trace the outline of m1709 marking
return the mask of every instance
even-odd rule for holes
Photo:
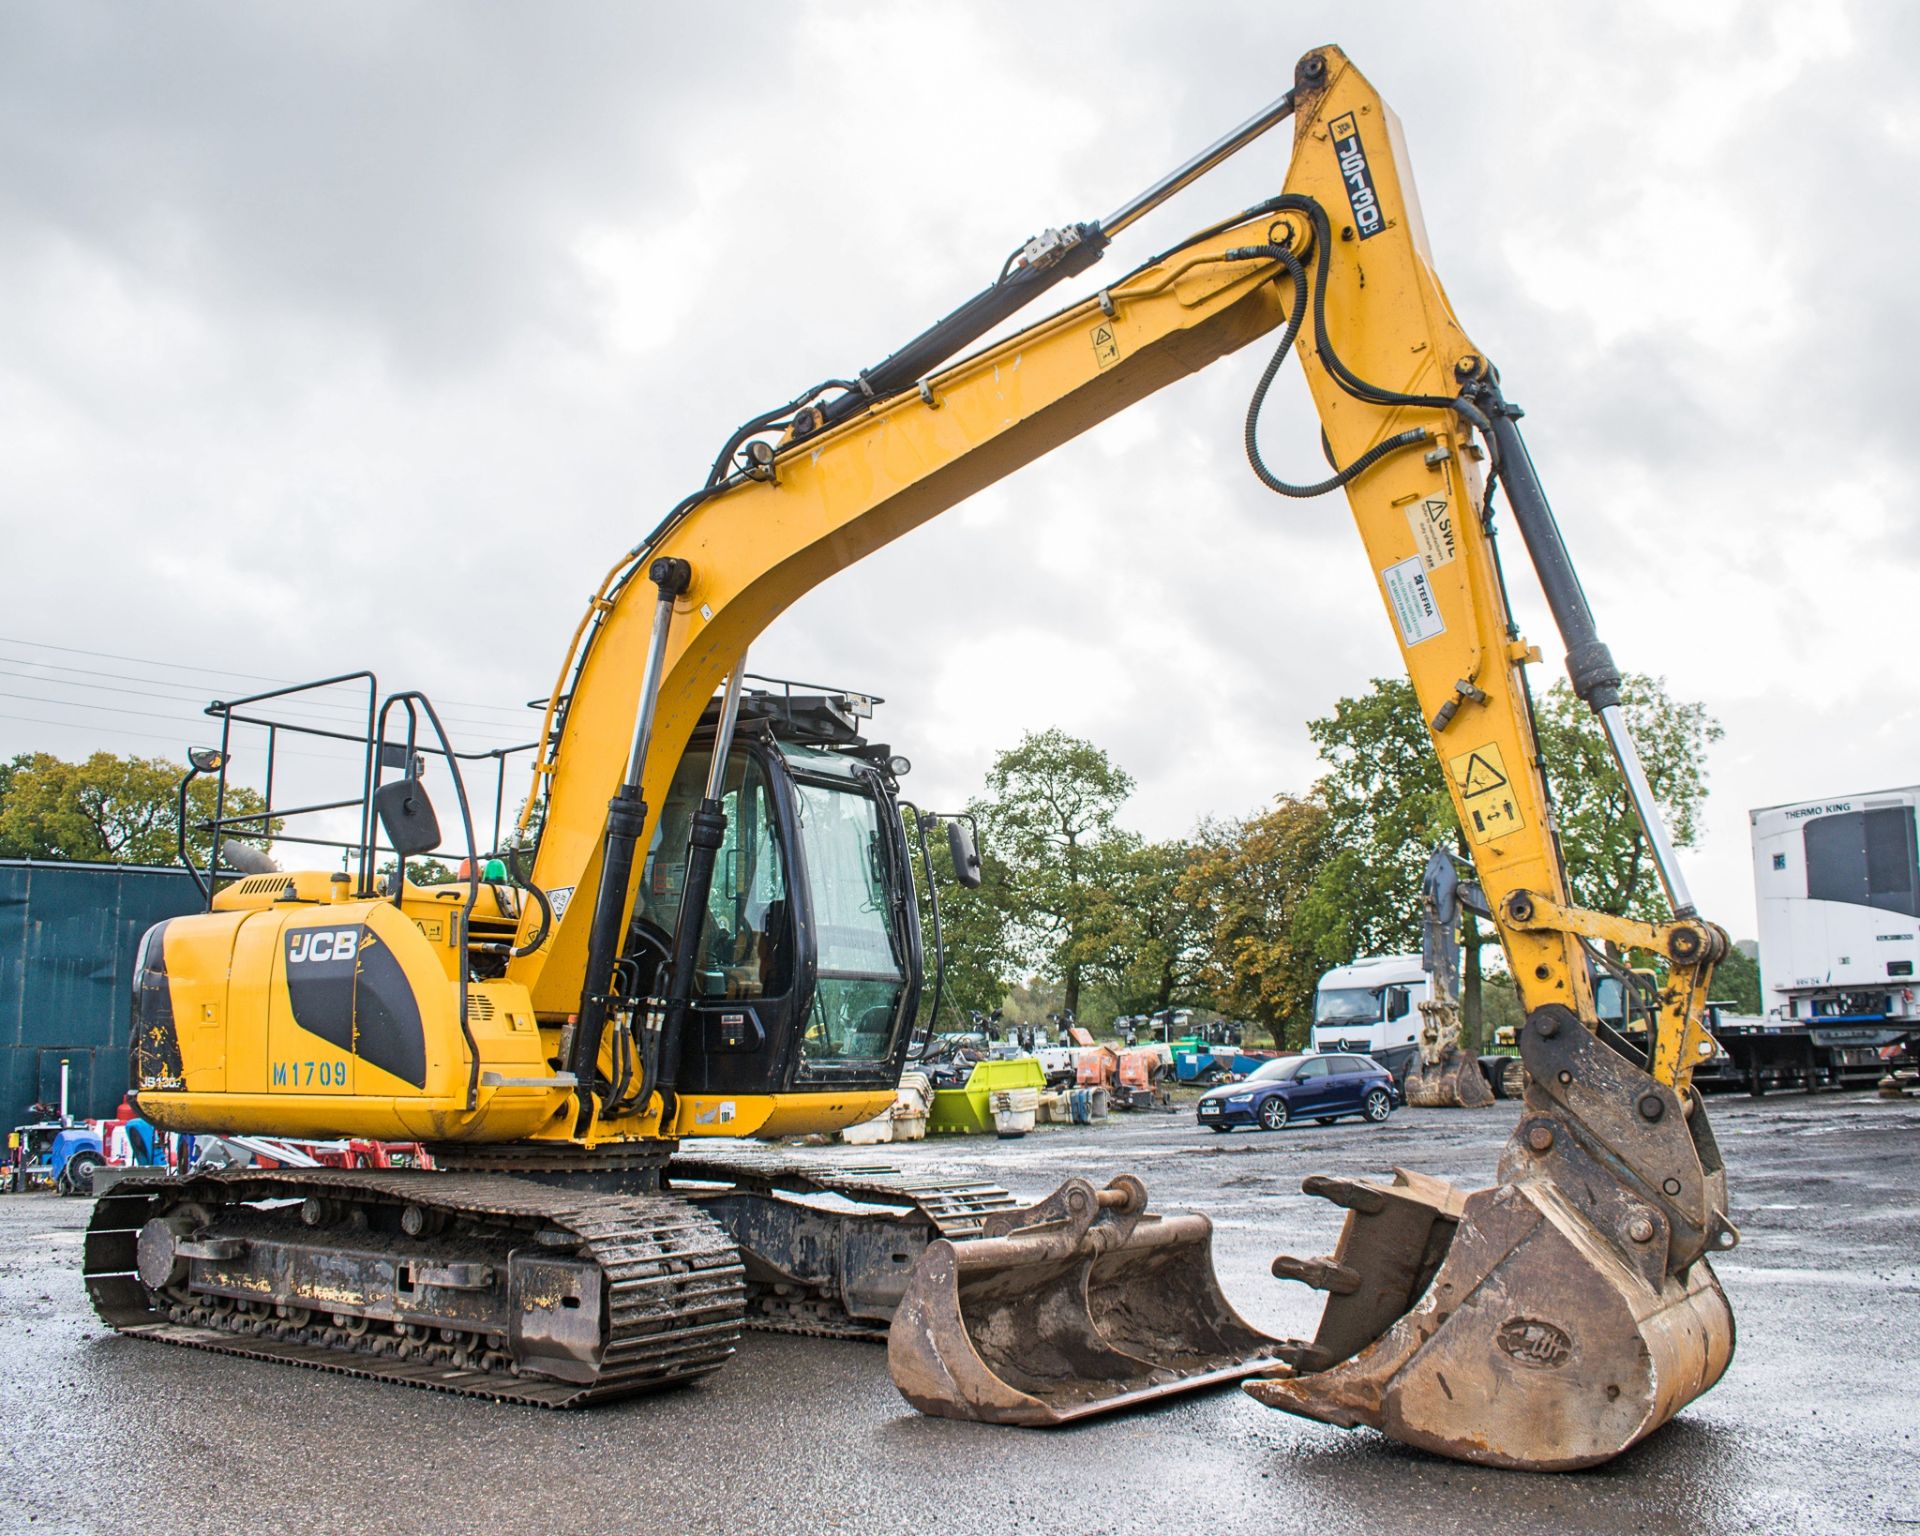
[[[344,1061],[276,1061],[272,1067],[272,1088],[324,1087],[346,1087],[348,1080],[348,1063]]]
[[[1334,120],[1329,129],[1342,178],[1346,188],[1358,238],[1364,240],[1382,231],[1386,225],[1371,175],[1365,151],[1360,140],[1356,116],[1349,112]]]

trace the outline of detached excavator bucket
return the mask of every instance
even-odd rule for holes
[[[889,1366],[896,1386],[917,1409],[936,1416],[1033,1426],[1057,1424],[1247,1377],[1273,1365],[1282,1343],[1253,1329],[1236,1314],[1220,1290],[1211,1258],[1211,1223],[1201,1214],[1147,1215],[1144,1185],[1124,1175],[1103,1190],[1075,1177],[1035,1207],[988,1216],[983,1237],[960,1242],[933,1241],[915,1269],[889,1330]]]
[[[1548,1006],[1530,1016],[1522,1044],[1528,1072],[1527,1109],[1501,1163],[1499,1185],[1467,1194],[1439,1180],[1399,1171],[1391,1185],[1315,1177],[1304,1188],[1348,1209],[1345,1227],[1330,1259],[1276,1259],[1273,1272],[1329,1292],[1316,1338],[1285,1345],[1287,1364],[1245,1388],[1270,1406],[1344,1427],[1369,1425],[1405,1443],[1472,1463],[1533,1470],[1571,1469],[1602,1463],[1652,1432],[1716,1382],[1732,1359],[1732,1314],[1705,1254],[1732,1248],[1738,1237],[1725,1218],[1725,1174],[1698,1097],[1683,1100],[1587,1031],[1569,1010]]]
[[[1415,1061],[1404,1086],[1406,1101],[1415,1107],[1468,1108],[1472,1109],[1489,1107],[1495,1102],[1495,1095],[1476,1058],[1463,1052],[1455,1051],[1444,1061],[1432,1064]]]

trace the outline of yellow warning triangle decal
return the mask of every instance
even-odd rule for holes
[[[1493,791],[1506,785],[1508,781],[1502,773],[1477,752],[1470,754],[1466,772],[1461,780],[1463,796],[1470,798]]]

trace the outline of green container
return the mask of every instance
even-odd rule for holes
[[[929,1134],[967,1134],[994,1133],[995,1127],[989,1099],[993,1092],[1024,1088],[1045,1089],[1045,1072],[1036,1058],[1025,1057],[1008,1060],[983,1061],[975,1064],[965,1087],[935,1090],[927,1126]]]

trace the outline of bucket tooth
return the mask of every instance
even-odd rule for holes
[[[1310,1175],[1302,1184],[1303,1193],[1325,1199],[1343,1208],[1376,1215],[1384,1207],[1385,1196],[1372,1184],[1324,1175]]]
[[[1350,1295],[1360,1288],[1362,1277],[1358,1271],[1326,1258],[1304,1259],[1282,1254],[1273,1260],[1270,1270],[1274,1277],[1295,1280],[1314,1289],[1341,1295]]]
[[[920,1411],[944,1417],[1027,1425],[1057,1424],[1247,1377],[1314,1346],[1272,1338],[1253,1329],[1236,1314],[1220,1290],[1211,1259],[1211,1225],[1203,1215],[1150,1215],[1140,1181],[1124,1176],[1102,1191],[1083,1179],[1070,1179],[1046,1200],[1026,1211],[995,1213],[982,1237],[962,1242],[935,1241],[916,1265],[889,1331],[889,1365],[896,1387]]]

